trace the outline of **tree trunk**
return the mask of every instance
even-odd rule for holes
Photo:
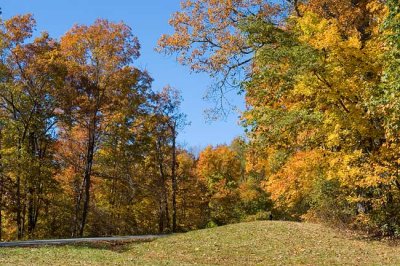
[[[24,201],[22,205],[21,223],[21,237],[22,239],[25,235],[26,218],[26,214],[27,208],[25,200],[26,200],[26,195],[24,195]],[[24,188],[26,188],[26,183],[25,181]]]
[[[34,192],[32,187],[30,187],[28,191],[29,191],[28,194],[28,236],[31,237],[33,236],[33,232],[35,227],[34,220],[35,215],[34,212]]]
[[[78,235],[78,229],[80,218],[80,211],[82,195],[82,191],[84,186],[82,182],[82,185],[80,186],[77,185],[76,192],[78,193],[76,197],[75,206],[75,214],[73,218],[72,230],[71,235],[73,237],[77,237]]]
[[[2,207],[3,203],[3,187],[4,183],[3,182],[3,178],[1,174],[0,175],[0,243],[2,240],[2,230],[3,232],[2,223],[2,211],[3,205]]]
[[[21,182],[20,173],[17,174],[16,187],[17,185],[16,192],[17,200],[16,204],[17,209],[16,212],[17,212],[16,216],[17,228],[17,238],[19,241],[22,237],[23,236],[22,227],[21,220],[22,222],[21,211]],[[20,162],[21,158],[21,151],[22,147],[20,142],[18,145],[18,162]]]
[[[176,204],[177,188],[176,167],[176,125],[174,124],[172,128],[172,163],[171,168],[172,188],[172,231],[176,233],[177,227],[177,208]]]
[[[163,233],[170,227],[169,222],[168,200],[167,190],[166,185],[166,178],[163,165],[161,146],[161,141],[159,140],[157,141],[158,149],[158,156],[157,154],[158,159],[160,176],[160,182],[159,182],[161,190],[160,196],[159,225],[159,233]]]
[[[0,128],[0,243],[2,240],[2,233],[3,229],[2,220],[3,199],[4,187],[3,168],[1,151],[2,149],[2,131]]]
[[[165,218],[164,220],[165,214],[165,206],[163,202],[163,198],[161,197],[160,197],[159,208],[159,224],[158,222],[159,228],[159,232],[160,234],[164,232],[165,228]]]
[[[34,169],[30,169],[30,179],[28,183],[28,196],[27,194],[28,200],[28,234],[30,238],[32,238],[36,225],[35,221],[36,213],[35,213],[37,209],[36,206],[35,196],[36,196],[35,190],[36,182],[40,182],[39,180],[35,181],[35,177],[38,173],[35,171],[35,167],[33,167],[37,153],[36,137],[34,132],[29,133],[29,144],[31,155],[31,166]]]
[[[85,169],[83,184],[84,184],[84,192],[82,214],[81,221],[79,229],[79,236],[82,237],[84,232],[85,224],[86,226],[87,217],[89,209],[90,195],[91,177],[93,161],[95,144],[96,124],[96,119],[94,118],[91,126],[89,129],[89,137]]]
[[[159,233],[163,233],[170,228],[169,219],[168,200],[167,194],[167,190],[165,184],[165,177],[163,173],[162,175],[160,185],[161,186],[160,205],[160,209],[159,214],[160,212],[159,223]]]

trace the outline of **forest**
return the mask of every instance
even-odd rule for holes
[[[22,14],[0,22],[0,240],[171,233],[212,227],[245,221],[270,220],[308,221],[359,230],[375,236],[400,236],[400,1],[394,0],[181,0],[181,10],[173,14],[169,22],[174,32],[160,36],[156,49],[161,54],[176,56],[178,62],[196,72],[208,73],[214,81],[209,91],[216,103],[215,116],[222,114],[225,94],[232,90],[245,97],[246,107],[239,119],[246,132],[246,137],[238,137],[230,143],[206,147],[197,154],[179,144],[178,135],[190,123],[180,107],[183,100],[179,90],[167,85],[161,90],[152,86],[153,77],[135,64],[140,55],[140,42],[128,24],[99,19],[90,25],[75,25],[60,38],[55,39],[45,32],[37,34],[34,15]]]

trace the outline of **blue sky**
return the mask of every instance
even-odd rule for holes
[[[189,147],[204,147],[209,144],[229,143],[234,137],[243,134],[243,130],[238,124],[238,114],[232,114],[224,120],[207,122],[204,115],[204,110],[212,106],[212,104],[203,100],[206,90],[212,83],[212,79],[205,74],[190,73],[189,69],[176,63],[175,56],[165,56],[154,51],[158,38],[164,33],[171,33],[172,29],[167,23],[171,15],[180,8],[179,0],[141,0],[137,1],[127,0],[28,0],[2,0],[0,4],[3,14],[3,20],[17,14],[32,13],[37,21],[37,32],[48,31],[52,37],[58,38],[75,24],[92,24],[96,18],[105,18],[115,22],[123,21],[128,24],[139,39],[141,44],[141,58],[134,64],[142,69],[147,69],[154,79],[153,88],[156,90],[168,84],[181,90],[184,100],[181,110],[186,113],[191,124],[180,133],[179,142]],[[231,95],[231,101],[239,106],[243,106],[243,100],[241,96]]]

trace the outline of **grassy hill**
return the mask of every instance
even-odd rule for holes
[[[323,226],[313,224],[275,221],[273,222],[254,222],[237,224],[176,235],[145,243],[133,243],[122,245],[115,245],[104,243],[87,246],[70,246],[27,248],[6,248],[0,249],[0,265],[191,265],[195,264],[200,265],[400,265],[400,247],[376,241],[367,241],[344,235]]]

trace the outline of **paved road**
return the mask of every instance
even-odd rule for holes
[[[28,246],[49,245],[61,245],[68,244],[85,243],[89,242],[108,241],[149,241],[158,238],[167,236],[165,235],[141,235],[139,236],[132,236],[110,237],[106,237],[84,238],[60,239],[46,240],[34,240],[26,241],[4,242],[0,242],[0,247],[24,247]]]

